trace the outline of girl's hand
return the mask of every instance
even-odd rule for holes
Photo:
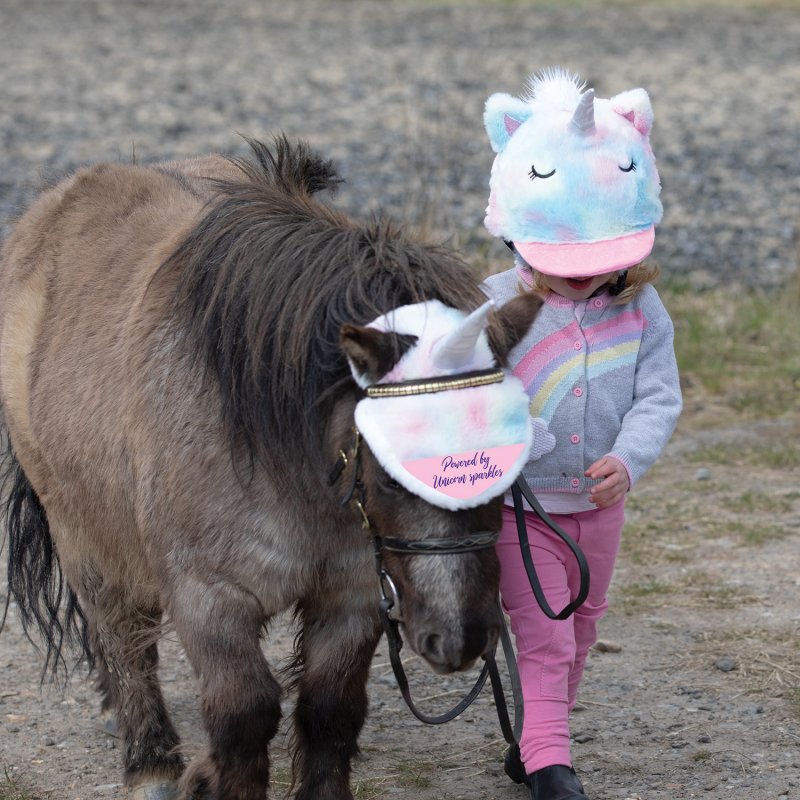
[[[600,483],[592,487],[590,491],[590,501],[600,508],[607,508],[620,501],[630,488],[630,482],[627,470],[623,463],[613,456],[606,456],[593,463],[585,472],[586,477],[594,479],[603,479]]]

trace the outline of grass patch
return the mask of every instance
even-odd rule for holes
[[[41,795],[36,794],[27,787],[22,779],[10,774],[8,768],[4,768],[2,776],[0,776],[0,800],[42,800]]]
[[[749,524],[739,523],[731,523],[728,527],[730,531],[738,540],[741,545],[751,547],[759,547],[769,542],[778,541],[787,537],[791,532],[788,528],[773,524],[763,524],[758,522],[754,522]]]
[[[363,779],[353,781],[352,789],[355,800],[378,800],[385,796],[385,778],[378,778],[376,779]]]
[[[692,595],[694,599],[698,599],[717,609],[726,609],[735,608],[745,603],[753,603],[754,599],[746,590],[723,583],[701,571],[696,571],[688,574],[683,578],[681,591]]]
[[[644,609],[668,606],[675,607],[695,607],[719,609],[732,609],[755,602],[755,598],[744,588],[730,585],[702,571],[683,572],[671,582],[662,581],[655,577],[648,576],[646,580],[635,582],[619,582],[615,588],[615,594],[627,613]]]
[[[731,511],[738,513],[785,513],[791,511],[794,498],[789,495],[783,495],[759,489],[748,489],[736,497],[731,498],[728,506]]]
[[[700,447],[686,454],[687,461],[695,463],[760,467],[781,470],[790,470],[800,468],[800,449],[797,445],[797,436],[800,432],[792,430],[788,438],[778,441],[767,438],[760,441],[736,442],[717,442]]]
[[[753,418],[778,417],[797,408],[797,395],[800,388],[800,313],[800,273],[796,273],[780,292],[757,291],[740,287],[724,287],[702,292],[692,289],[688,283],[667,282],[659,289],[675,325],[675,349],[682,378],[688,397],[694,395],[720,404],[740,417]]]
[[[720,656],[732,657],[737,665],[736,669],[726,675],[726,679],[740,686],[749,695],[784,699],[791,714],[800,720],[800,639],[797,625],[788,625],[774,628],[766,627],[747,629],[736,628],[718,629],[705,633],[683,657],[685,665],[698,669],[709,669]]]
[[[680,564],[685,564],[691,561],[693,557],[690,552],[694,548],[694,543],[687,544],[676,541],[674,537],[665,537],[665,529],[670,527],[663,522],[629,521],[626,522],[621,544],[621,551],[628,563],[640,566],[652,566],[663,563]]]
[[[629,583],[618,586],[618,592],[623,605],[628,611],[646,606],[661,605],[664,598],[672,596],[675,590],[675,586],[652,579],[648,579],[647,581]]]
[[[423,762],[413,762],[407,761],[396,764],[397,773],[396,782],[400,787],[407,788],[428,788],[434,784],[430,772],[430,765]]]

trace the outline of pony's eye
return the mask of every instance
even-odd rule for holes
[[[383,487],[392,491],[402,491],[403,487],[396,481],[387,474],[380,477],[380,482]]]
[[[554,168],[551,172],[543,174],[537,171],[534,165],[532,165],[528,175],[531,180],[538,178],[545,179],[551,177],[555,174],[556,170]]]
[[[619,168],[621,172],[627,173],[631,172],[636,171],[636,164],[632,159],[628,167],[624,167],[620,166]]]

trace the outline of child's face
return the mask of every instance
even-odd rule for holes
[[[586,299],[592,295],[597,289],[609,281],[611,276],[606,274],[587,278],[564,278],[547,275],[542,276],[546,284],[550,290],[564,297],[574,301],[581,301]]]

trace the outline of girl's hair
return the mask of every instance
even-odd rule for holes
[[[646,284],[655,282],[660,275],[660,267],[654,263],[643,262],[623,271],[609,273],[607,282],[603,285],[609,287],[611,294],[615,296],[614,304],[622,304],[629,302]],[[543,296],[548,294],[551,290],[547,285],[542,274],[532,269],[532,286],[523,285],[520,280],[520,291],[526,291],[531,290]]]

